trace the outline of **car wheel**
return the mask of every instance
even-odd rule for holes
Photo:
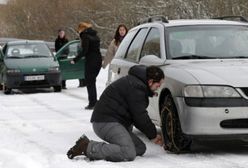
[[[53,89],[54,87],[54,92],[61,92],[62,88],[61,86],[54,86]]]
[[[180,153],[185,151],[189,151],[191,144],[192,140],[182,132],[180,122],[178,116],[176,107],[173,101],[173,99],[171,95],[167,95],[164,101],[161,112],[162,131],[164,142],[164,149],[176,153]]]
[[[3,85],[3,89],[2,89],[5,95],[6,94],[10,94],[12,89],[7,87],[4,83]]]
[[[3,84],[0,83],[0,90],[3,90]]]

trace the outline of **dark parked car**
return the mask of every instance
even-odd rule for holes
[[[55,92],[61,92],[61,74],[58,62],[46,44],[42,41],[23,40],[21,41],[13,41],[6,43],[3,48],[0,57],[0,80],[4,93],[7,94],[11,93],[11,89],[28,88],[46,88],[53,87]]]

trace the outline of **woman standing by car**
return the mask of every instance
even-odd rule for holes
[[[87,109],[93,109],[97,101],[96,79],[96,78],[101,68],[102,58],[100,51],[100,39],[97,34],[97,33],[98,32],[93,29],[91,24],[86,22],[82,22],[78,24],[77,32],[79,33],[81,42],[82,52],[75,57],[70,63],[74,64],[83,57],[85,57],[85,72],[86,88],[87,86],[89,104],[84,108]]]
[[[107,68],[106,67],[112,60],[121,42],[124,38],[128,31],[127,27],[123,24],[121,24],[117,27],[114,38],[111,42],[109,46],[105,57],[104,58],[102,66],[103,68]]]

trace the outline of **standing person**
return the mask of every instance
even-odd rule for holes
[[[74,146],[67,152],[68,159],[72,159],[76,156],[81,155],[85,155],[91,160],[97,160],[102,159],[110,161],[130,161],[134,160],[136,156],[142,156],[146,150],[146,146],[142,140],[133,133],[131,129],[133,125],[147,136],[150,140],[156,144],[162,145],[162,137],[157,133],[156,128],[149,117],[146,109],[149,103],[149,97],[156,95],[155,91],[159,88],[163,81],[164,77],[164,73],[160,68],[153,66],[147,67],[140,65],[137,66],[134,66],[129,70],[128,75],[117,80],[109,85],[104,91],[94,109],[91,119],[94,131],[99,137],[109,143],[102,142],[90,141],[85,135],[81,136]]]
[[[68,43],[68,40],[66,36],[65,31],[61,29],[58,30],[58,35],[55,41],[55,50],[56,52],[61,48],[67,43]]]
[[[102,58],[100,51],[100,39],[97,34],[97,33],[98,32],[93,29],[91,24],[86,22],[81,22],[78,26],[77,30],[80,36],[82,51],[71,62],[71,64],[74,64],[83,57],[85,57],[85,78],[88,95],[89,104],[84,108],[86,109],[93,109],[97,101],[96,79],[96,78],[101,68]]]
[[[58,31],[58,35],[55,41],[55,52],[56,52],[61,48],[67,43],[68,43],[68,39],[67,38],[64,30],[60,29]],[[62,89],[66,89],[66,81],[64,80],[62,80]]]
[[[121,24],[117,27],[114,38],[111,42],[109,46],[105,57],[104,58],[102,66],[103,68],[107,68],[106,67],[112,60],[121,42],[124,38],[126,35],[128,31],[127,27],[123,24]]]

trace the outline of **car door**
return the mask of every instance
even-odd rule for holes
[[[107,84],[108,84],[117,79],[128,74],[128,71],[131,66],[138,64],[138,61],[141,49],[145,38],[147,33],[148,27],[143,27],[145,28],[136,29],[129,32],[124,39],[118,49],[114,59],[112,61],[109,68],[108,80]]]
[[[84,79],[85,77],[84,72],[85,74],[85,59],[83,58],[79,60],[76,64],[72,64],[70,63],[72,59],[76,57],[82,49],[80,44],[80,40],[75,40],[69,42],[64,46],[56,53],[56,57],[59,63],[60,68],[63,80],[74,79]]]
[[[165,45],[164,44],[164,39],[161,37],[164,37],[163,32],[163,28],[156,27],[152,27],[149,31],[149,32],[145,40],[143,47],[141,51],[140,57],[139,64],[144,64],[148,66],[153,65],[158,65],[156,66],[163,64],[165,57],[164,55],[165,51],[163,50]],[[149,105],[147,109],[150,117],[155,123],[159,124],[160,120],[159,108],[158,104],[159,100],[159,96],[156,96],[149,98]],[[144,57],[149,57],[153,59],[147,59],[147,61],[146,62],[142,62],[142,59],[146,58]],[[156,92],[160,93],[160,89]]]

